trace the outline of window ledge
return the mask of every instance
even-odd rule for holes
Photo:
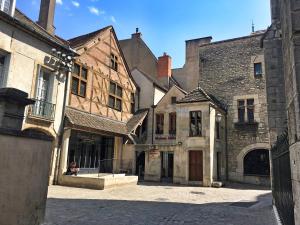
[[[253,128],[257,129],[258,128],[258,124],[260,123],[257,122],[237,122],[234,124],[236,128]]]

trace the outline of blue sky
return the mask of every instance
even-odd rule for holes
[[[160,56],[165,52],[172,56],[174,68],[183,66],[185,59],[185,40],[208,36],[213,36],[214,41],[248,35],[251,31],[251,24],[253,19],[256,30],[265,29],[270,25],[270,0],[57,0],[55,21],[56,33],[60,36],[66,39],[90,32],[94,31],[108,25],[113,25],[117,33],[118,39],[125,39],[130,37],[138,26],[143,35],[144,40],[152,50],[156,56]],[[38,17],[40,0],[17,0],[17,7],[36,22]]]

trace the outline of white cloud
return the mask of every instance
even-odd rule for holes
[[[63,1],[61,0],[56,0],[56,3],[62,5],[63,3]]]
[[[72,1],[73,6],[78,7],[76,8],[80,7],[80,3],[76,1]]]
[[[101,10],[100,10],[97,8],[93,6],[92,6],[88,7],[88,8],[90,12],[91,13],[98,16],[98,15],[103,14],[106,12]]]
[[[114,16],[111,16],[110,18],[113,23],[116,23],[116,20]]]

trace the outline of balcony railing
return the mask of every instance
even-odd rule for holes
[[[33,100],[35,100],[35,104],[30,106],[29,111],[29,115],[35,117],[37,117],[53,121],[55,117],[55,104],[54,104],[44,101],[36,99]]]

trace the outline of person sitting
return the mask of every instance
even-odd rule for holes
[[[77,175],[79,171],[79,167],[78,169],[76,162],[71,162],[67,170],[66,175],[73,175],[77,176]]]

